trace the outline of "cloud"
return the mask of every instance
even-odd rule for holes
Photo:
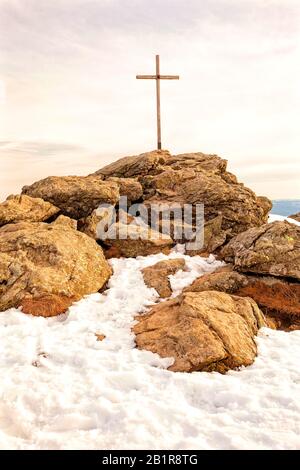
[[[19,194],[23,185],[34,183],[33,182],[51,175],[86,175],[94,172],[115,158],[119,158],[119,155],[105,154],[95,154],[91,153],[84,147],[64,143],[40,142],[0,141],[0,201],[4,200],[11,193]]]
[[[1,151],[7,151],[17,153],[29,153],[39,155],[43,155],[45,154],[49,156],[67,152],[81,152],[85,149],[83,147],[65,143],[29,142],[0,141],[0,147]]]
[[[162,72],[180,74],[180,81],[162,83],[162,126],[163,144],[173,152],[200,151],[219,154],[229,160],[231,169],[244,175],[244,169],[252,167],[258,181],[260,164],[267,165],[269,176],[280,167],[285,179],[282,183],[288,198],[298,195],[298,182],[289,180],[289,172],[299,158],[300,138],[298,126],[300,56],[299,31],[300,9],[298,0],[203,0],[151,0],[54,0],[47,2],[36,0],[0,0],[0,56],[2,67],[0,82],[5,93],[0,112],[0,139],[13,142],[8,157],[19,162],[20,154],[30,162],[39,155],[44,163],[37,174],[42,174],[57,155],[59,162],[57,170],[63,171],[64,161],[69,170],[70,155],[101,155],[106,161],[122,155],[139,153],[154,148],[156,139],[154,82],[134,80],[137,73],[152,73],[154,69],[154,54],[160,52]],[[266,195],[276,195],[278,183],[271,179],[266,188]],[[79,173],[82,169],[80,158],[75,158]]]

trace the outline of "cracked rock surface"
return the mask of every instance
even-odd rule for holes
[[[168,370],[185,372],[200,371],[216,371],[224,373],[228,370],[252,364],[258,351],[254,338],[260,327],[265,326],[264,317],[257,305],[253,300],[215,291],[206,291],[204,292],[191,292],[185,293],[173,299],[160,303],[152,308],[147,314],[136,317],[137,323],[133,329],[136,336],[136,344],[139,349],[145,349],[158,354],[162,357],[171,357],[175,360]]]
[[[238,235],[227,244],[222,251],[221,254],[225,261],[233,263],[235,269],[242,272],[248,272],[294,278],[300,281],[300,227],[286,221],[277,221],[272,223],[264,225],[258,228],[252,228]]]

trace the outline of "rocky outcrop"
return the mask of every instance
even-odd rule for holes
[[[255,193],[237,181],[236,177],[226,169],[227,161],[215,155],[196,153],[171,155],[166,149],[123,158],[101,169],[92,175],[79,177],[75,176],[49,177],[23,188],[23,194],[35,198],[40,198],[58,208],[62,214],[78,221],[78,229],[92,238],[96,239],[112,252],[124,256],[134,253],[152,254],[153,243],[145,244],[145,252],[140,244],[131,250],[132,244],[120,239],[119,242],[111,240],[107,243],[98,232],[98,224],[104,220],[97,210],[100,204],[109,204],[116,208],[116,217],[108,221],[108,228],[118,222],[120,207],[119,196],[127,196],[128,204],[137,203],[143,204],[141,217],[148,226],[148,230],[165,234],[163,246],[160,242],[159,247],[165,247],[167,237],[173,239],[173,243],[185,243],[189,254],[218,253],[222,246],[237,234],[253,227],[258,227],[267,221],[267,216],[272,204],[267,198],[257,197]],[[204,227],[204,243],[195,244],[189,235],[202,226]],[[170,230],[166,232],[161,215],[165,210],[167,214],[171,211]],[[181,212],[187,204],[193,207],[189,219],[182,220]],[[196,208],[196,204],[204,204],[204,221],[198,220]],[[154,205],[158,207],[158,227],[152,225]],[[173,207],[179,208],[180,215],[172,216]],[[131,232],[135,234],[142,229],[131,228]],[[155,243],[155,252],[160,249]],[[139,216],[138,211],[132,215]],[[120,227],[123,233],[124,228]]]
[[[89,176],[63,176],[59,177],[55,176],[48,177],[22,189],[22,193],[33,197],[40,198],[53,204],[60,209],[63,214],[72,218],[77,219],[89,216],[99,205],[105,203],[115,205],[119,199],[119,188],[117,183],[112,181],[102,181],[102,177],[98,175],[91,175]]]
[[[269,274],[273,276],[278,276],[294,278],[300,280],[300,227],[287,221],[279,222],[278,221],[264,225],[258,228],[252,228],[238,235],[227,244],[222,251],[221,256],[227,261],[233,263],[236,270],[243,272],[250,272],[262,274]]]
[[[152,308],[147,314],[136,317],[137,323],[133,330],[136,336],[136,344],[139,349],[145,349],[158,354],[162,357],[169,357],[174,359],[174,363],[168,369],[172,371],[188,372],[197,371],[217,371],[223,373],[228,370],[252,364],[257,353],[257,349],[254,337],[260,327],[266,325],[263,316],[255,302],[249,298],[244,298],[215,291],[205,292],[188,292],[176,298],[160,303]]]
[[[54,205],[39,198],[34,198],[24,195],[11,195],[2,203],[0,203],[0,226],[7,224],[21,222],[19,221],[41,222],[49,219],[61,210]]]
[[[216,249],[227,240],[251,227],[258,227],[266,222],[268,213],[272,205],[268,199],[263,197],[257,197],[255,193],[237,181],[236,177],[226,170],[227,161],[215,155],[206,155],[202,153],[183,154],[173,156],[166,150],[146,153],[138,156],[125,157],[99,170],[97,174],[107,180],[113,177],[122,178],[137,178],[143,187],[143,201],[147,204],[159,203],[171,206],[174,204],[183,206],[185,204],[204,204],[205,218],[206,223],[213,219],[221,220],[221,224],[216,235],[217,243],[211,242],[212,249]]]
[[[182,258],[177,258],[175,259],[170,259],[161,261],[151,266],[144,268],[142,272],[145,284],[149,287],[155,289],[161,298],[166,298],[172,296],[172,291],[169,278],[170,275],[174,275],[177,271],[185,269],[185,260]]]
[[[289,282],[283,279],[270,276],[263,276],[244,274],[234,271],[232,266],[228,265],[218,269],[212,273],[206,274],[198,278],[189,286],[184,289],[184,292],[194,292],[217,291],[233,294],[244,297],[250,297],[254,300],[265,315],[268,326],[278,329],[289,330],[300,329],[300,283],[294,282]]]
[[[300,222],[300,212],[298,212],[298,213],[290,215],[288,217],[293,219],[299,222]]]
[[[6,225],[0,229],[0,311],[15,307],[22,307],[24,312],[43,316],[56,315],[65,311],[71,303],[90,293],[96,292],[104,286],[111,274],[111,269],[104,257],[102,249],[92,239],[72,228],[72,222],[65,217],[50,224],[25,222]]]

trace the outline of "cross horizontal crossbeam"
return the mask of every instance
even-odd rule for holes
[[[177,75],[137,75],[136,78],[139,79],[150,79],[175,80],[179,80],[179,76]]]

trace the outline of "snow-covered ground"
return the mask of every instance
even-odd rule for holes
[[[167,368],[172,359],[162,359],[152,353],[135,349],[131,328],[136,314],[143,312],[158,299],[156,292],[145,286],[140,269],[168,257],[160,254],[143,258],[112,260],[114,271],[107,292],[90,295],[70,308],[68,314],[50,319],[34,317],[13,309],[0,314],[0,448],[27,449],[213,449],[300,449],[300,331],[288,333],[262,328],[257,338],[259,353],[254,365],[239,371],[232,371],[225,375],[197,372],[190,374],[168,372]],[[212,256],[208,259],[186,256],[178,251],[168,256],[185,258],[188,269],[173,276],[171,282],[175,294],[201,274],[213,270],[220,264]],[[102,342],[96,340],[95,333],[107,335]]]

